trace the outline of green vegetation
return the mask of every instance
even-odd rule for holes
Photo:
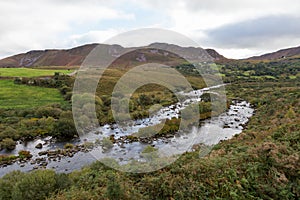
[[[74,145],[70,143],[66,143],[64,146],[64,149],[73,149],[74,147]]]
[[[181,115],[179,118],[165,119],[167,120],[163,123],[158,124],[153,126],[149,126],[142,128],[139,129],[137,133],[132,134],[134,140],[138,137],[145,137],[149,138],[162,136],[169,135],[167,134],[173,135],[177,133],[180,127],[183,130],[187,130],[197,123],[201,120],[207,119],[213,116],[218,115],[224,112],[226,108],[222,108],[222,105],[215,109],[217,110],[212,111],[212,107],[211,102],[206,102],[207,99],[204,98],[204,101],[198,102],[200,103],[191,104],[181,111]],[[195,119],[195,117],[198,113],[199,117]],[[218,104],[217,100],[215,104]],[[181,120],[185,120],[182,123]]]
[[[198,199],[300,199],[300,193],[300,155],[300,131],[299,121],[300,117],[299,86],[292,82],[267,82],[263,85],[259,83],[245,83],[228,86],[228,96],[244,98],[256,106],[256,113],[251,119],[244,132],[230,140],[222,142],[213,148],[208,157],[199,158],[199,151],[186,153],[174,163],[167,167],[155,172],[144,174],[135,174],[121,172],[110,169],[101,163],[97,162],[79,171],[73,172],[67,175],[57,174],[47,171],[40,171],[28,173],[13,172],[0,179],[0,194],[2,199],[18,196],[25,198],[27,194],[36,194],[35,200],[39,198],[40,191],[51,200],[76,199]],[[150,146],[145,148],[144,152],[147,159],[159,159],[154,157],[147,157],[156,150]],[[22,193],[22,186],[27,186],[27,193]],[[41,183],[47,183],[47,188],[41,188]],[[30,179],[40,184],[31,185]],[[47,174],[47,181],[45,182],[43,173]]]
[[[75,78],[59,74],[57,69],[50,69],[56,72],[52,78],[29,77],[15,78],[15,80],[0,80],[1,91],[0,92],[0,142],[7,138],[15,141],[21,139],[31,139],[37,136],[43,136],[50,135],[59,138],[70,138],[77,134],[71,112],[70,102],[72,98],[72,89]],[[84,110],[90,110],[96,101],[96,112],[99,124],[115,123],[111,107],[111,101],[126,101],[126,94],[122,94],[116,98],[112,98],[111,94],[115,85],[118,80],[127,70],[111,68],[105,71],[100,84],[97,90],[96,96],[84,95],[73,95],[83,103],[77,109],[78,113]],[[129,106],[130,114],[133,119],[137,119],[147,117],[154,110],[153,106],[158,104],[166,106],[177,102],[176,96],[168,89],[155,84],[149,84],[137,89],[132,95],[130,99]],[[194,88],[199,88],[205,86],[202,79],[199,75],[188,75],[186,79],[190,79]],[[80,117],[80,123],[84,125],[88,128],[90,114],[83,113]],[[22,72],[31,69],[17,69],[2,69],[7,72],[10,70],[13,75],[15,71],[19,71],[19,75],[28,76]],[[127,111],[121,106],[117,111],[120,115],[120,119],[127,120],[123,117]],[[45,69],[35,69],[36,74],[40,71],[45,71]],[[173,81],[172,75],[168,74]]]
[[[285,80],[294,79],[294,81],[299,81],[300,77],[300,58],[290,58],[285,60],[271,61],[260,62],[240,61],[233,61],[220,65],[219,66],[221,75],[223,74],[225,82],[248,81],[268,81]]]
[[[0,199],[47,199],[51,200],[80,199],[300,199],[300,99],[298,63],[294,60],[289,63],[232,63],[220,67],[226,82],[232,82],[226,88],[228,97],[245,99],[255,107],[255,115],[251,118],[244,131],[230,140],[223,141],[214,147],[207,157],[200,158],[199,151],[185,153],[174,163],[160,170],[150,173],[135,174],[125,173],[108,168],[104,164],[97,162],[79,171],[75,171],[68,174],[58,174],[48,170],[40,170],[28,173],[12,172],[0,179]],[[40,134],[53,134],[57,136],[73,135],[73,123],[70,119],[70,108],[59,105],[52,105],[33,110],[2,110],[0,117],[0,139],[3,143],[6,138],[17,139],[25,135],[33,137]],[[158,103],[170,104],[176,100],[171,92],[154,85],[149,85],[136,91],[131,99],[131,114],[140,117],[150,114],[144,111]],[[100,123],[113,122],[110,106],[111,97],[98,90],[97,97],[75,96],[75,98],[81,98],[89,103],[91,99],[95,100],[98,119]],[[49,82],[39,83],[51,87],[58,83],[61,92],[67,94],[62,88],[66,87],[68,92],[72,86],[72,82],[57,76],[53,83]],[[155,148],[148,146],[143,151],[144,158],[157,162],[163,162],[166,158],[157,157]],[[199,104],[200,113],[210,113],[211,108],[210,101],[214,96],[203,95],[205,101]],[[174,133],[178,127],[178,119],[170,119],[162,129],[168,133]],[[152,130],[141,129],[142,134],[152,135]],[[113,144],[112,138],[104,138],[109,147]],[[2,157],[0,159],[15,159],[16,157]],[[180,67],[188,73],[193,74],[190,70]],[[106,85],[112,84],[107,76]],[[78,110],[88,105],[82,104]],[[189,112],[193,112],[193,108],[187,108]],[[183,117],[189,121],[189,115]],[[295,75],[294,79],[286,78]],[[144,167],[149,167],[146,162]],[[60,130],[59,127],[67,127]]]
[[[70,138],[74,137],[77,133],[73,119],[73,116],[71,111],[64,111],[62,112],[61,112],[60,116],[56,123],[54,123],[53,128],[51,131],[51,135],[60,138]]]
[[[0,181],[0,199],[6,200],[10,199],[21,200],[26,199],[31,200],[40,199],[44,199],[52,193],[59,190],[66,188],[69,184],[67,176],[62,174],[56,174],[52,171],[48,170],[40,170],[38,171],[32,172],[29,174],[24,174],[20,172],[14,172],[4,176]]]
[[[70,114],[71,107],[69,101],[71,97],[70,93],[74,78],[56,73],[54,77],[49,79],[31,78],[18,78],[14,80],[0,80],[0,140],[1,148],[12,149],[12,142],[8,143],[8,139],[16,141],[22,139],[32,139],[38,136],[42,136],[51,135],[57,137],[73,137],[76,133],[75,126],[72,117]]]
[[[0,164],[9,164],[18,159],[24,160],[28,159],[32,157],[31,153],[28,151],[22,150],[18,152],[18,156],[14,155],[0,155]],[[1,200],[1,196],[0,198]]]
[[[6,138],[4,139],[0,142],[0,149],[14,150],[13,149],[15,148],[16,144],[17,143],[10,138]]]
[[[155,172],[144,174],[137,174],[125,173],[113,170],[98,162],[80,171],[73,172],[66,176],[63,183],[68,187],[59,191],[55,188],[52,188],[51,200],[74,199],[159,199],[299,199],[300,195],[299,156],[300,146],[299,121],[300,113],[299,99],[300,95],[298,87],[293,83],[277,83],[271,82],[264,85],[257,83],[247,83],[236,85],[232,85],[228,87],[229,96],[244,98],[256,106],[256,114],[251,119],[246,130],[241,134],[228,141],[224,141],[213,148],[212,152],[205,158],[199,158],[199,151],[186,153],[174,163],[167,167]],[[148,155],[156,150],[151,147],[146,147],[143,154]],[[11,184],[13,180],[13,174],[9,174],[4,180],[11,176]],[[21,174],[20,177],[25,176],[31,177],[31,174]],[[35,190],[31,187],[27,187],[29,191]],[[269,89],[271,84],[275,89]],[[151,157],[146,159],[159,159]]]
[[[32,157],[31,153],[28,151],[22,150],[18,152],[18,154],[19,158],[23,159],[30,158]]]
[[[146,146],[148,147],[145,147],[141,153],[141,156],[148,160],[154,160],[158,158],[158,152],[156,151],[159,151],[155,148],[151,146]]]
[[[0,155],[0,164],[4,164],[9,163],[17,159],[18,157],[19,156],[11,155]]]
[[[109,149],[113,147],[113,143],[109,137],[104,137],[106,138],[103,138],[101,142],[101,146],[105,149]]]
[[[63,98],[59,91],[57,89],[51,88],[46,88],[38,87],[23,85],[17,85],[11,80],[0,80],[0,109],[3,108],[11,108],[15,109],[22,108],[30,108],[42,106],[49,104],[55,103],[59,103],[63,104],[64,102]]]
[[[69,70],[55,69],[41,69],[23,68],[0,68],[0,77],[32,77],[49,76],[53,76],[56,72],[58,73],[65,74],[69,74],[73,72],[74,71]]]

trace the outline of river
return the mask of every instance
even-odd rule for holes
[[[200,95],[216,87],[202,89],[192,93],[181,93],[189,97],[185,102],[172,105],[161,109],[149,118],[134,121],[134,122],[125,126],[111,125],[104,125],[95,130],[88,133],[84,136],[70,141],[60,142],[52,142],[51,137],[47,137],[24,143],[18,142],[16,149],[10,152],[1,151],[0,154],[13,154],[17,155],[20,150],[25,150],[30,151],[33,156],[30,161],[24,162],[18,161],[10,165],[0,167],[0,177],[14,170],[18,170],[26,172],[34,169],[41,168],[53,169],[57,172],[70,172],[81,168],[96,161],[95,155],[101,155],[101,157],[108,157],[113,158],[121,164],[124,164],[131,160],[142,160],[141,153],[145,147],[149,144],[141,142],[133,142],[118,144],[114,144],[113,148],[108,151],[103,152],[102,147],[94,147],[88,152],[79,151],[71,156],[64,156],[57,159],[50,159],[45,156],[40,156],[39,152],[63,148],[66,143],[71,143],[75,145],[81,144],[84,142],[93,142],[100,137],[113,135],[116,139],[122,136],[129,135],[136,132],[141,128],[157,124],[166,118],[178,117],[180,110],[192,103],[200,101]],[[171,137],[165,137],[156,139],[150,143],[154,147],[158,149],[164,149],[166,152],[171,151],[172,154],[177,153],[173,151],[178,149],[178,153],[182,153],[182,149],[180,149],[188,140],[192,139],[194,144],[204,144],[210,146],[218,143],[222,140],[226,140],[231,138],[235,135],[241,133],[244,125],[248,122],[249,118],[253,115],[254,111],[250,104],[245,101],[235,100],[231,104],[229,109],[224,113],[218,116],[202,121],[200,127],[193,127],[189,132]],[[47,164],[43,166],[39,163],[35,162],[36,159],[41,159]],[[42,150],[34,147],[39,143],[43,144]],[[183,151],[192,151],[191,147]]]

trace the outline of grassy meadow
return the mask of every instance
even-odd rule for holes
[[[95,163],[80,170],[67,173],[57,173],[53,170],[36,170],[26,173],[18,171],[9,173],[0,179],[0,199],[47,199],[51,200],[82,199],[206,199],[300,199],[300,108],[299,71],[300,59],[289,63],[259,63],[255,64],[246,62],[227,63],[219,67],[223,75],[228,99],[243,99],[250,103],[255,110],[255,114],[251,117],[241,134],[235,135],[231,140],[225,140],[214,146],[208,156],[201,158],[201,146],[195,146],[195,151],[185,153],[175,162],[165,168],[151,173],[139,174],[126,173],[114,170],[99,162]],[[66,76],[59,76],[49,80],[45,80],[38,78],[26,78],[35,80],[35,84],[44,87],[28,86],[27,82],[20,84],[14,84],[13,80],[0,80],[0,144],[4,150],[10,148],[21,138],[33,138],[47,135],[64,138],[71,137],[77,134],[73,120],[70,107],[64,107],[60,105],[42,106],[48,104],[66,102],[71,100],[74,77]],[[174,95],[164,87],[154,84],[149,84],[137,89],[130,98],[130,111],[134,119],[144,118],[149,114],[145,111],[155,104],[168,105],[175,102]],[[116,83],[127,71],[123,69],[108,69],[101,78],[96,93],[95,109],[100,124],[114,123],[110,105],[112,99],[110,95]],[[180,70],[194,88],[206,87],[200,75],[192,74],[190,68],[180,66]],[[159,78],[167,77],[177,84],[174,74],[166,73],[154,75]],[[138,76],[127,74],[127,79],[143,82]],[[84,87],[89,87],[88,80],[96,75],[95,70],[86,79]],[[80,95],[76,97],[89,102],[90,96]],[[35,109],[28,109],[24,113],[16,108],[27,108],[38,107]],[[152,158],[158,163],[167,158]],[[165,130],[173,129],[173,120]],[[89,103],[75,109],[89,108]],[[118,99],[122,100],[123,95],[119,94]],[[130,90],[123,85],[125,92]],[[4,157],[1,159],[11,159],[11,157]],[[148,69],[144,73],[151,73]],[[1,108],[15,108],[10,110]],[[144,167],[149,167],[146,162]],[[82,120],[87,118],[83,115]]]
[[[73,70],[63,69],[41,69],[23,68],[0,68],[0,77],[30,77],[49,76],[53,76],[55,72],[58,72],[64,74],[68,74],[73,72]]]
[[[41,106],[54,103],[64,103],[63,97],[62,96],[58,90],[54,88],[46,88],[33,86],[21,85],[14,84],[13,80],[0,80],[0,108],[29,108]]]

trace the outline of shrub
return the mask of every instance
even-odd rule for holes
[[[55,176],[56,176],[54,171],[46,170],[39,170],[26,175],[23,179],[19,179],[19,181],[15,184],[12,195],[12,199],[19,200],[35,200],[44,199],[46,198],[57,189],[56,179]]]
[[[155,148],[149,145],[150,146],[145,147],[143,151],[141,152],[141,156],[148,160],[152,160],[156,158],[158,158],[158,149]]]
[[[31,151],[29,151],[22,150],[18,152],[19,158],[31,158],[32,156],[30,152]]]
[[[101,142],[101,146],[107,149],[109,149],[113,147],[113,142],[111,141],[109,137],[104,137],[106,138],[103,138]]]
[[[124,199],[124,192],[119,182],[116,178],[116,175],[114,173],[110,173],[108,176],[108,182],[107,186],[106,195],[110,200],[120,199]]]
[[[57,119],[57,117],[58,119],[62,111],[61,109],[52,107],[41,107],[37,109],[35,113],[37,117],[52,117]]]
[[[84,144],[83,144],[85,148],[90,149],[92,149],[94,147],[94,143],[92,142],[84,142]]]
[[[73,149],[74,147],[74,145],[70,143],[66,143],[64,146],[64,149]]]
[[[18,132],[13,128],[9,126],[7,126],[4,131],[3,130],[0,134],[0,141],[2,138],[2,140],[6,138],[10,138],[17,139],[19,138]]]
[[[1,165],[2,163],[6,164],[9,163],[9,162],[14,160],[17,159],[17,156],[13,155],[0,155],[0,161]]]
[[[9,138],[4,138],[6,139],[3,139],[1,143],[0,142],[1,148],[9,150],[11,150],[15,149],[16,145],[16,142]]]
[[[54,137],[63,138],[70,138],[75,137],[73,136],[77,134],[77,131],[74,123],[72,113],[69,111],[65,111],[67,112],[62,112],[58,121],[54,124],[53,129],[51,133]]]
[[[0,199],[3,200],[8,200],[13,199],[12,194],[13,193],[15,184],[21,179],[22,179],[24,175],[25,174],[19,171],[14,171],[8,174],[7,174],[0,179]]]

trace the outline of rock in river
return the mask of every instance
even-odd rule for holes
[[[38,149],[44,148],[43,147],[42,143],[39,143],[34,147]]]

